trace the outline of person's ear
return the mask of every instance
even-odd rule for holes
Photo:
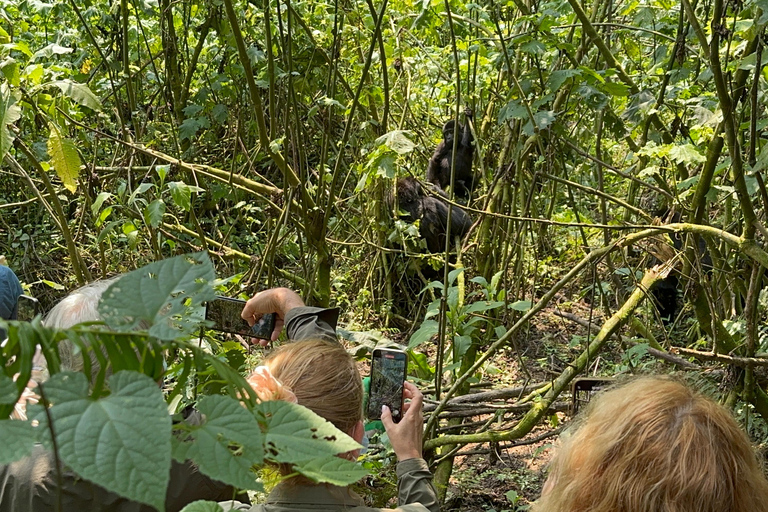
[[[358,421],[352,430],[351,436],[357,443],[361,443],[365,433],[364,429],[364,425],[362,421]]]

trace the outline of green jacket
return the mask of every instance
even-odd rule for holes
[[[220,506],[226,511],[269,512],[341,511],[352,512],[439,512],[440,508],[436,492],[432,482],[432,475],[424,459],[409,459],[398,463],[396,470],[398,479],[398,509],[384,509],[367,507],[360,496],[347,488],[325,484],[311,485],[295,484],[284,482],[278,484],[268,497],[264,504],[250,505],[232,501],[220,502]]]

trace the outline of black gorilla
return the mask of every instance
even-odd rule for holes
[[[419,234],[425,240],[429,252],[436,253],[445,251],[446,235],[448,224],[448,205],[442,198],[429,195],[423,190],[421,185],[414,177],[398,179],[397,186],[398,209],[408,213],[402,219],[412,222],[420,219]],[[472,220],[466,212],[454,205],[451,220],[451,238],[456,236],[463,237],[468,232],[472,224]],[[435,189],[435,192],[441,196],[445,197],[443,190]]]
[[[474,149],[473,143],[474,139],[469,125],[459,123],[458,135],[460,138],[457,145],[455,163],[454,194],[465,199],[469,198],[475,184],[475,177],[472,168]],[[432,183],[444,190],[450,185],[451,169],[451,154],[454,142],[454,136],[455,120],[451,119],[442,128],[443,140],[438,145],[429,162],[426,177],[428,182]],[[465,114],[470,117],[469,111]]]
[[[678,310],[678,293],[679,277],[680,273],[674,269],[667,277],[658,281],[651,291],[654,301],[663,324],[667,325],[675,321]],[[702,269],[706,272],[712,271],[713,266],[712,259],[707,248],[707,244],[703,237],[699,236],[697,246]],[[668,222],[673,223],[677,223],[681,221],[681,216],[679,212],[670,212],[667,208],[660,211],[658,216],[662,218],[669,217]],[[680,233],[675,232],[669,235],[677,252],[683,250],[683,239]]]

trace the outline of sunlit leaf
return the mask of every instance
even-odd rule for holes
[[[17,99],[10,89],[7,83],[0,84],[0,164],[16,138],[8,126],[18,120],[21,114],[21,109],[17,103]]]
[[[47,146],[49,155],[54,169],[66,188],[71,192],[75,192],[77,188],[77,180],[81,164],[81,160],[79,154],[73,141],[63,136],[58,128],[55,124],[49,123],[50,133]]]
[[[407,154],[413,151],[415,144],[407,137],[408,131],[400,130],[393,130],[378,138],[375,142],[377,144],[384,144],[397,153],[401,155]]]
[[[161,199],[156,199],[144,209],[144,218],[146,223],[154,228],[157,228],[161,222],[166,208],[165,202]]]
[[[313,459],[308,462],[297,467],[297,471],[303,475],[317,482],[325,482],[333,485],[344,486],[354,483],[369,474],[365,468],[355,462],[335,456],[327,456]]]
[[[267,427],[265,445],[269,458],[277,462],[303,465],[315,459],[359,449],[360,445],[325,419],[308,409],[299,405],[282,401],[267,401],[259,404],[260,418]]]
[[[100,101],[87,85],[75,82],[66,78],[65,80],[57,80],[51,83],[58,87],[62,92],[64,94],[72,99],[79,104],[89,108],[95,111],[101,111],[103,107]]]

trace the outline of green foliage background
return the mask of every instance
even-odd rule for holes
[[[427,448],[446,454],[463,442],[505,442],[528,434],[575,376],[589,368],[613,336],[624,336],[612,373],[641,369],[651,355],[702,371],[726,364],[725,397],[753,425],[751,414],[768,419],[768,398],[755,363],[766,353],[765,211],[766,69],[765,32],[768,4],[765,0],[591,0],[521,0],[466,3],[449,0],[216,1],[206,2],[68,0],[56,3],[0,0],[0,250],[47,310],[61,294],[61,289],[191,251],[207,250],[230,296],[280,284],[299,290],[310,304],[343,306],[351,328],[397,328],[407,333],[413,353],[413,374],[434,382],[438,406],[429,419]],[[441,268],[444,255],[423,255],[415,227],[392,219],[390,197],[396,177],[423,175],[446,119],[465,120],[464,108],[471,109],[480,187],[466,208],[477,224],[461,244],[453,272],[421,294],[425,266]],[[503,430],[452,436],[435,434],[447,401],[487,375],[509,348],[529,378],[527,364],[548,367],[543,354],[525,359],[531,330],[544,310],[583,303],[600,329],[553,350],[568,362],[557,378],[521,400],[531,409]],[[679,276],[683,310],[670,326],[662,324],[644,291],[671,272]],[[134,319],[151,321],[153,339],[171,341],[177,328],[143,314]]]

